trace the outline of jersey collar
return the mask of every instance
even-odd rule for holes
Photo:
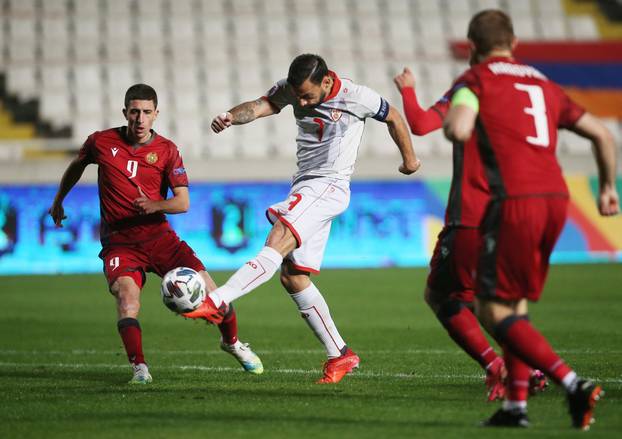
[[[153,129],[150,130],[151,136],[148,141],[142,144],[132,143],[127,135],[127,126],[119,127],[118,131],[121,137],[125,143],[129,146],[134,148],[134,149],[150,145],[156,138],[157,134]]]
[[[341,88],[341,81],[340,79],[335,72],[329,70],[328,74],[333,80],[333,85],[330,92],[326,97],[324,101],[325,102],[335,97],[339,92]]]

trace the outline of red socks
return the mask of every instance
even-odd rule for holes
[[[235,343],[238,339],[238,334],[237,319],[235,311],[230,303],[228,314],[224,318],[221,324],[218,325],[218,328],[221,333],[222,337],[224,343],[231,345]]]
[[[438,316],[451,337],[458,345],[485,369],[494,360],[498,357],[494,350],[483,333],[477,319],[469,308],[461,305],[458,312],[450,316],[444,315],[441,310]]]
[[[123,318],[116,323],[127,354],[129,362],[135,364],[145,363],[142,348],[142,340],[141,329],[138,320],[131,318]]]
[[[527,401],[529,389],[529,381],[531,372],[531,368],[518,357],[506,346],[503,347],[505,364],[508,371],[506,390],[506,399],[510,401]]]
[[[518,357],[533,369],[539,369],[545,373],[553,380],[560,385],[562,380],[572,369],[564,363],[562,359],[556,354],[542,334],[540,333],[531,325],[526,316],[510,316],[499,323],[495,329],[496,336],[512,353]],[[507,360],[506,365],[510,374],[512,373]]]

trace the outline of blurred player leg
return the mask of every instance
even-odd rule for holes
[[[490,401],[504,397],[504,387],[503,382],[506,373],[502,358],[498,356],[484,335],[474,314],[464,303],[456,300],[449,299],[439,307],[437,317],[453,340],[486,371],[486,383],[489,390],[488,395]]]
[[[503,398],[505,390],[503,381],[506,373],[502,358],[498,356],[484,335],[476,318],[471,309],[475,285],[473,277],[476,267],[480,236],[479,232],[476,228],[458,227],[445,227],[439,235],[430,264],[431,269],[425,294],[425,300],[453,340],[486,371],[486,385],[488,389],[488,400],[493,400]]]

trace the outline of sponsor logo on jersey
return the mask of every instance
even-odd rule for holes
[[[186,173],[186,171],[184,167],[178,167],[180,168],[176,168],[173,170],[173,174],[177,176],[182,175]]]
[[[111,150],[113,157],[116,157],[116,153],[117,154],[119,149],[115,147],[114,147],[112,148],[111,149]]]
[[[336,122],[340,119],[342,115],[342,111],[338,110],[339,109],[332,109],[331,112],[330,116],[333,121]]]
[[[151,153],[147,154],[146,159],[147,163],[151,164],[155,164],[158,160],[158,156],[157,153],[153,152],[149,152]]]

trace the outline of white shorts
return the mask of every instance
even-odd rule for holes
[[[302,271],[313,273],[319,272],[330,231],[332,220],[347,209],[350,199],[349,181],[320,177],[299,182],[292,187],[287,199],[270,207],[266,212],[269,221],[273,224],[278,220],[288,227],[295,237],[298,245],[286,258],[293,262],[294,267]]]

